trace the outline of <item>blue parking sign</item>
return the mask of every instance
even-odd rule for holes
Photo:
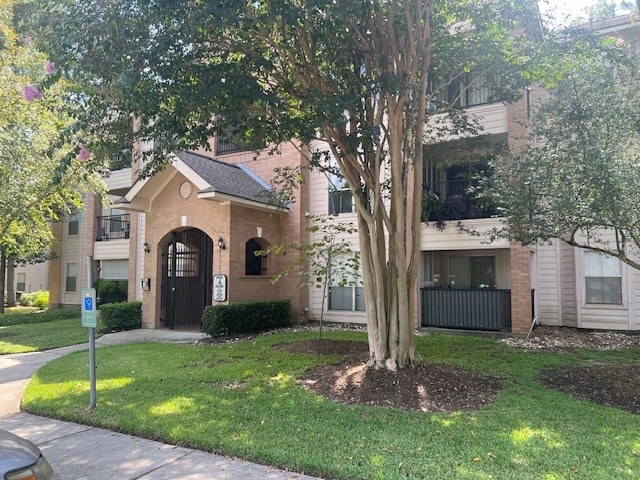
[[[91,288],[84,288],[80,290],[82,299],[81,304],[81,314],[82,325],[85,327],[91,327],[95,328],[97,325],[97,313],[95,309],[95,302],[96,294],[95,289]]]

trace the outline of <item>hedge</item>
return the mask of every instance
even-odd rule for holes
[[[99,305],[111,303],[119,303],[127,301],[128,287],[128,280],[116,280],[96,279],[93,285],[96,291],[97,302]]]
[[[40,323],[44,323],[68,319],[77,318],[80,322],[81,313],[79,309],[54,309],[41,312],[17,313],[10,313],[0,314],[0,326]]]
[[[291,304],[289,300],[265,300],[262,301],[238,302],[227,305],[217,305],[205,307],[202,318],[203,331],[210,336],[218,336],[231,334],[264,331],[276,328],[290,326],[290,316]]]
[[[105,328],[112,330],[128,330],[141,328],[142,308],[142,303],[138,301],[134,302],[127,302],[104,304],[99,307],[101,321]]]

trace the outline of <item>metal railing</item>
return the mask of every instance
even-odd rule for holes
[[[130,233],[130,214],[120,214],[122,215],[101,216],[97,217],[97,224],[96,241],[105,241],[117,239],[129,239]]]
[[[421,293],[421,300],[422,314],[421,325],[425,327],[437,327],[482,330],[500,330],[511,329],[511,291],[496,289],[444,289],[422,288]]]
[[[474,196],[471,181],[467,180],[441,181],[440,182],[426,183],[423,190],[422,221],[426,221],[443,222],[449,220],[460,220],[478,218],[489,218],[497,215],[497,209],[493,206],[482,205]]]

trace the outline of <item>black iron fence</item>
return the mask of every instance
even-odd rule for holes
[[[422,326],[427,327],[438,327],[483,330],[500,330],[511,329],[511,290],[487,289],[441,289],[421,288]]]
[[[130,233],[130,214],[120,214],[122,215],[99,216],[97,223],[96,241],[106,241],[116,239],[129,239]]]

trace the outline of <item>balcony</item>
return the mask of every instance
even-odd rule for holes
[[[97,221],[96,242],[103,242],[113,240],[129,239],[130,233],[130,214],[123,214],[121,215],[99,216]]]
[[[423,288],[421,292],[421,301],[422,313],[421,326],[426,327],[434,327],[495,331],[511,329],[511,290],[489,289],[445,289]]]
[[[425,184],[423,191],[422,214],[421,218],[423,222],[434,222],[438,228],[443,229],[447,221],[497,217],[497,209],[493,206],[484,204],[474,194],[474,189],[471,180],[460,180],[443,181]]]

